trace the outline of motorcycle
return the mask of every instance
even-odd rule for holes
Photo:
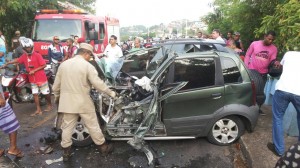
[[[47,64],[46,69],[45,67],[45,71],[48,81],[50,90],[51,90],[54,83],[55,78],[59,65],[60,67],[61,62],[55,61],[57,60],[52,60],[50,64]]]
[[[8,102],[11,106],[12,108],[12,102],[19,103],[34,103],[34,97],[32,93],[31,86],[31,85],[28,78],[28,73],[25,71],[19,71],[17,74],[13,73],[5,73],[5,74],[2,78],[2,83],[3,87],[7,89],[10,94],[11,94],[8,100]],[[43,94],[39,94],[40,105],[46,105],[46,100],[44,95]],[[47,70],[46,71],[46,75],[48,80],[52,77],[52,72]],[[6,71],[10,71],[7,68]],[[50,94],[51,92],[51,87],[50,89]]]

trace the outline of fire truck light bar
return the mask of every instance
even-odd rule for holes
[[[88,13],[83,10],[79,9],[67,9],[63,10],[47,9],[40,9],[42,10],[38,10],[37,13],[42,14],[60,14],[58,13],[65,14],[86,14]]]

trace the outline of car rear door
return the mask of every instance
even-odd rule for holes
[[[169,75],[166,83],[168,84],[188,81],[187,85],[166,99],[162,103],[162,118],[167,130],[167,135],[198,135],[205,131],[205,128],[207,124],[213,117],[215,113],[222,109],[224,105],[224,101],[223,97],[224,93],[224,84],[221,69],[219,57],[209,56],[204,57],[178,57],[169,68]]]

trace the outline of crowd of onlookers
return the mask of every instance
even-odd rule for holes
[[[219,29],[214,29],[210,35],[205,35],[201,32],[198,32],[197,37],[197,38],[208,39],[213,39],[225,42],[227,47],[232,49],[238,53],[238,54],[243,55],[244,55],[245,49],[243,44],[241,40],[241,34],[238,32],[229,31],[228,30],[227,35],[225,38],[221,33]],[[242,57],[241,57],[242,59],[244,58]]]
[[[203,33],[200,31],[193,37],[186,37],[184,36],[179,38],[188,38],[207,39],[213,39],[223,41],[225,42],[227,47],[232,49],[238,53],[243,55],[245,51],[245,49],[241,39],[241,34],[238,32],[228,31],[226,37],[224,37],[218,29],[214,29],[211,34],[208,35]],[[137,50],[139,48],[147,48],[151,47],[156,43],[163,40],[176,39],[174,38],[167,37],[161,38],[147,38],[147,40],[142,39],[144,38],[139,37],[135,37],[133,40],[129,39],[125,41],[121,42],[120,46],[122,49],[124,55],[128,52]]]
[[[136,51],[142,48],[148,48],[153,46],[153,40],[149,38],[149,39],[144,41],[143,39],[139,37],[135,37],[134,40],[128,39],[128,40],[121,43],[120,46],[122,50],[123,54],[124,55],[129,52]]]

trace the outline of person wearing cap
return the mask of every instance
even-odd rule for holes
[[[81,37],[80,38],[79,37],[77,41],[79,46],[80,46],[80,43],[86,43],[86,42],[85,38]],[[78,48],[79,48],[79,47],[78,46]]]
[[[13,51],[20,45],[19,39],[21,34],[20,31],[15,31],[15,36],[12,38],[11,42],[12,41],[11,47]]]
[[[233,37],[235,44],[235,46],[243,51],[245,51],[244,48],[243,44],[240,38],[240,33],[239,32],[235,32]]]
[[[55,102],[59,103],[58,108],[58,113],[63,113],[63,122],[61,127],[62,131],[62,138],[61,145],[63,149],[63,160],[68,161],[71,155],[72,136],[79,116],[83,120],[93,140],[97,147],[103,155],[107,155],[111,152],[113,148],[111,144],[107,144],[103,134],[98,123],[98,120],[95,111],[95,107],[93,102],[89,95],[92,86],[97,90],[108,95],[113,98],[116,98],[116,93],[109,88],[99,77],[95,67],[88,62],[93,55],[93,46],[89,44],[85,43],[81,43],[80,47],[77,51],[77,55],[73,58],[65,61],[61,64],[56,76],[53,86],[53,90],[55,98]]]

